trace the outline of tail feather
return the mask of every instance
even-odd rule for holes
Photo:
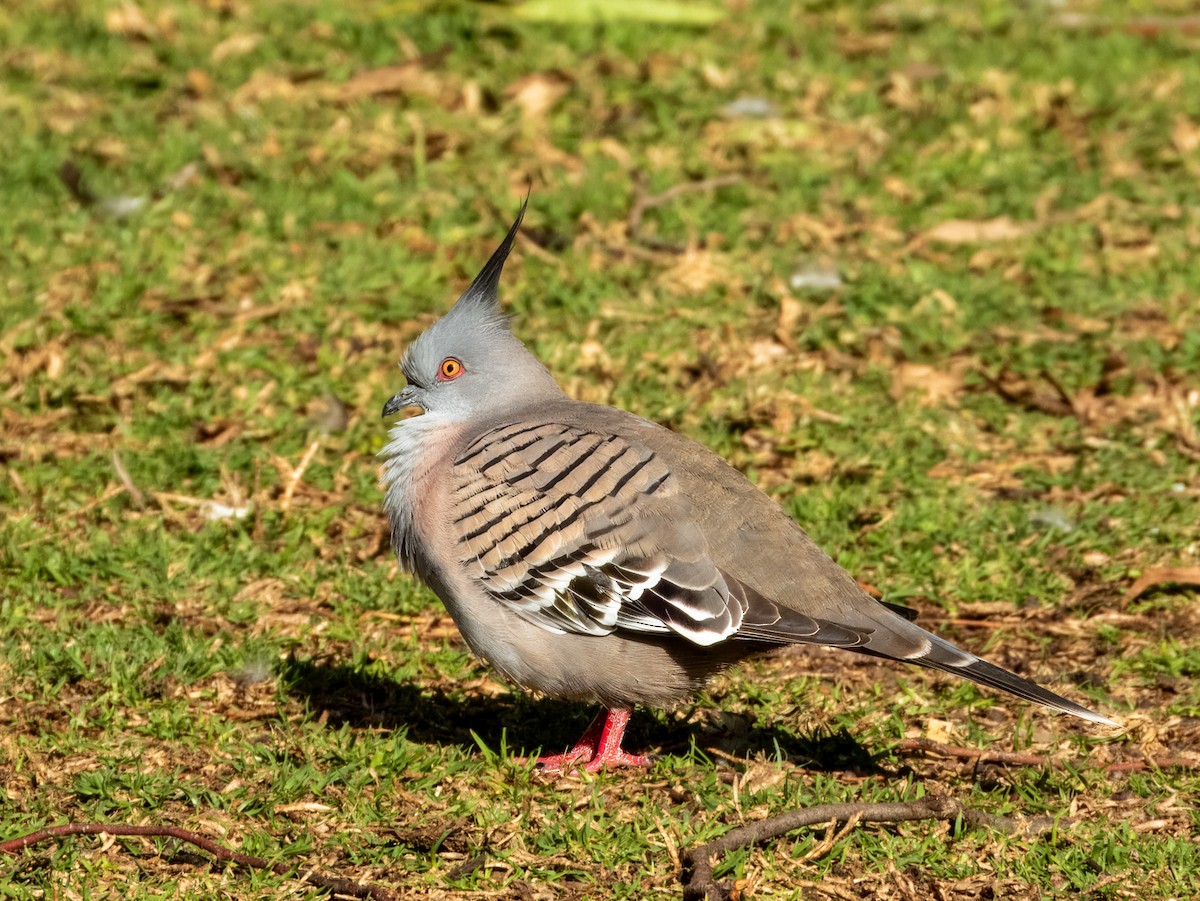
[[[978,657],[965,666],[943,663],[932,657],[910,661],[917,664],[965,678],[982,685],[1003,691],[1020,698],[1060,712],[1070,714],[1096,724],[1117,727],[1118,723],[1081,705],[1071,701],[1039,685]],[[956,647],[956,653],[961,653]]]
[[[749,602],[743,625],[736,637],[745,640],[779,643],[800,643],[840,647],[863,654],[910,663],[948,673],[1082,719],[1097,724],[1115,727],[1120,725],[1108,718],[964,650],[911,622],[914,614],[908,609],[878,602],[864,594],[851,605],[825,609],[815,616],[773,602],[742,586]]]

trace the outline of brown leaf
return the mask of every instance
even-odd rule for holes
[[[662,272],[658,278],[658,283],[673,295],[683,297],[695,297],[703,294],[714,286],[733,282],[734,277],[721,256],[703,249],[691,247],[685,249],[676,265]]]
[[[1052,380],[1043,378],[1049,384],[1049,390],[1042,382],[1028,378],[1005,368],[1000,371],[994,378],[985,373],[981,373],[989,386],[1005,400],[1023,407],[1056,416],[1074,415],[1075,411],[1071,397]]]
[[[733,82],[733,74],[727,69],[722,69],[712,61],[708,61],[703,64],[701,71],[702,76],[705,82],[711,87],[718,90],[724,90],[730,87]]]
[[[923,240],[947,244],[968,244],[998,242],[1017,239],[1031,233],[1036,226],[1031,223],[1017,223],[1005,215],[988,220],[948,220],[937,225],[926,231],[922,236]]]
[[[837,49],[844,57],[855,58],[871,55],[883,54],[889,51],[895,42],[895,34],[888,32],[877,32],[873,33],[850,33],[839,36],[836,40]]]
[[[534,120],[544,117],[570,89],[571,81],[564,73],[554,71],[532,73],[509,84],[505,90],[505,95],[519,107],[524,118]]]
[[[894,369],[890,393],[894,400],[899,401],[911,390],[923,392],[918,402],[925,406],[956,406],[956,396],[963,390],[961,375],[944,367],[937,367],[918,363],[902,362]]]
[[[1124,596],[1126,602],[1134,600],[1154,588],[1170,585],[1200,587],[1200,565],[1191,567],[1168,567],[1151,569],[1133,583]]]
[[[210,59],[214,62],[219,62],[228,58],[240,56],[247,54],[254,50],[262,39],[261,35],[254,33],[243,33],[233,34],[216,44],[210,52]]]
[[[598,150],[602,153],[615,161],[624,168],[631,168],[635,165],[633,157],[627,149],[620,143],[612,137],[604,137],[596,145]]]
[[[440,79],[417,61],[401,65],[377,68],[358,73],[342,85],[340,93],[341,100],[350,101],[367,97],[396,94],[415,94],[427,96],[436,96],[441,93],[442,84]]]
[[[783,293],[780,302],[780,307],[775,330],[775,338],[790,351],[796,351],[796,336],[804,311],[803,305],[795,298],[787,293]]]
[[[249,79],[233,92],[231,102],[235,108],[264,101],[293,99],[297,93],[296,87],[289,79],[260,70],[253,73]]]
[[[883,97],[890,105],[902,110],[911,112],[920,108],[920,99],[917,94],[911,78],[905,72],[893,72],[889,75],[887,84],[883,90]]]
[[[921,198],[920,193],[910,185],[898,177],[894,176],[889,176],[884,178],[882,186],[889,194],[898,199],[905,202],[915,202]]]
[[[1113,323],[1109,320],[1086,316],[1067,310],[1057,310],[1053,320],[1061,323],[1073,333],[1091,335],[1105,334],[1112,331]]]
[[[186,75],[186,80],[188,88],[192,95],[196,97],[206,97],[212,93],[213,85],[212,79],[207,73],[200,69],[193,68],[189,70]]]
[[[750,343],[747,349],[747,360],[752,370],[767,368],[787,356],[788,351],[785,346],[772,339],[759,339]]]
[[[1194,122],[1182,113],[1176,117],[1171,133],[1173,142],[1177,150],[1182,154],[1188,154],[1200,147],[1200,125]]]
[[[108,10],[105,16],[105,27],[110,33],[129,38],[135,38],[148,41],[158,36],[158,31],[136,4],[129,2]]]

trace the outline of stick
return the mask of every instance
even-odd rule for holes
[[[715,879],[713,871],[713,857],[749,845],[759,844],[803,827],[834,822],[852,822],[855,818],[864,823],[893,823],[907,821],[935,819],[949,820],[976,813],[965,809],[957,802],[941,796],[929,795],[920,800],[907,803],[851,803],[820,805],[815,807],[795,809],[773,817],[731,830],[712,842],[686,850],[681,856],[683,867],[680,877],[684,887],[684,901],[726,901],[728,895]]]
[[[1050,767],[1054,764],[1050,759],[1038,754],[961,747],[945,745],[925,738],[902,739],[896,746],[896,751],[921,751],[959,759],[973,760],[977,763],[997,763],[1021,766]]]
[[[145,496],[133,481],[115,447],[112,452],[112,464],[117,475],[135,507],[142,510],[146,505]]]
[[[307,469],[320,447],[320,439],[316,439],[309,445],[297,466],[292,470],[290,478],[283,495],[280,506],[283,511],[288,510],[297,487]]]
[[[627,232],[631,241],[652,246],[657,250],[664,250],[674,253],[681,253],[683,248],[669,242],[647,237],[642,235],[641,226],[645,212],[652,208],[663,205],[686,193],[698,192],[739,183],[744,179],[739,175],[727,175],[678,184],[656,195],[645,195],[638,185],[637,194],[628,216]]]
[[[309,870],[297,872],[297,868],[284,863],[273,863],[262,858],[231,850],[198,833],[176,826],[140,826],[124,824],[68,823],[63,825],[49,827],[0,843],[0,853],[15,854],[26,847],[57,837],[83,835],[172,837],[199,847],[220,860],[255,869],[268,869],[281,876],[296,875],[301,881],[330,891],[338,895],[382,901],[396,901],[397,895],[378,885],[360,883],[347,879],[321,875]]]
[[[964,760],[972,760],[978,763],[992,763],[1049,768],[1061,768],[1067,766],[1064,761],[1036,754],[971,748],[947,745],[922,738],[902,739],[895,747],[896,752],[919,751]],[[1169,757],[1154,757],[1138,760],[1113,763],[1104,767],[1104,772],[1109,775],[1157,769],[1161,770],[1174,769],[1194,770],[1200,768],[1200,761],[1177,756]]]

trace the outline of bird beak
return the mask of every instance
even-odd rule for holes
[[[390,398],[385,404],[382,411],[382,416],[387,417],[407,408],[418,407],[422,405],[417,401],[415,389],[410,385]]]

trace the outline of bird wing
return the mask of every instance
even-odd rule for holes
[[[734,602],[743,607],[742,626],[732,638],[779,644],[795,642],[836,646],[879,657],[894,659],[946,672],[1097,723],[1112,725],[1112,721],[960,648],[912,622],[910,614],[902,614],[868,596],[849,573],[823,552],[794,520],[721,457],[696,442],[620,410],[568,401],[545,412],[565,422],[614,434],[651,454],[671,475],[671,490],[688,501],[689,526],[698,530]]]
[[[1111,724],[1110,720],[957,647],[928,632],[869,597],[770,500],[712,453],[630,416],[607,430],[600,414],[595,429],[580,416],[556,416],[486,427],[457,453],[451,481],[451,530],[460,564],[489,596],[548,632],[604,636],[619,631],[681,637],[701,647],[732,639],[770,644],[803,643],[840,647],[942,670],[1094,722]],[[791,591],[770,597],[754,569],[768,570]],[[723,546],[714,546],[706,536],[723,536]]]
[[[690,499],[678,490],[678,480],[661,457],[632,437],[594,431],[578,424],[540,420],[502,424],[477,435],[455,455],[451,485],[451,529],[460,563],[489,596],[545,630],[602,636],[618,630],[643,633],[677,634],[698,645],[708,646],[734,636],[776,643],[798,641],[853,647],[865,643],[866,635],[772,604],[716,566]]]

